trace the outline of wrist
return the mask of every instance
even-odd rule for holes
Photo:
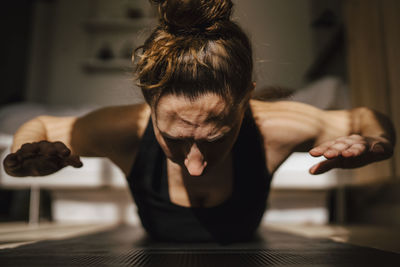
[[[364,137],[368,140],[369,146],[369,151],[370,151],[377,154],[382,156],[384,159],[389,158],[393,155],[394,151],[394,145],[390,139],[390,138],[384,135],[379,135],[381,136],[371,137]]]

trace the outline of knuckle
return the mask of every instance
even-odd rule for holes
[[[342,142],[337,142],[339,143],[336,143],[331,147],[338,150],[342,150],[348,147],[348,146],[347,144]]]
[[[43,141],[39,141],[37,144],[40,148],[48,146],[49,142],[45,140],[41,140]]]
[[[22,150],[26,150],[31,148],[33,145],[30,143],[26,143],[22,145],[20,149]]]
[[[362,137],[358,134],[353,134],[351,135],[350,136],[350,137],[357,140],[362,139]]]
[[[23,154],[19,149],[15,154],[15,159],[18,161],[22,161],[24,159]]]
[[[355,144],[351,147],[354,149],[361,150],[365,150],[366,148],[366,144],[362,143],[357,143],[359,144]]]

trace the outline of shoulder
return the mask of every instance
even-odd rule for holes
[[[264,147],[269,161],[268,163],[270,171],[274,171],[293,151],[308,151],[316,144],[320,143],[335,137],[346,135],[349,131],[351,123],[351,119],[347,110],[335,111],[326,111],[307,104],[291,101],[264,102],[262,101],[251,100],[250,103],[254,118],[264,141]]]
[[[330,138],[347,135],[351,132],[351,126],[353,122],[351,110],[336,110],[326,111],[310,105],[298,102],[290,101],[265,102],[252,100],[250,103],[256,122],[262,134],[270,140],[278,140],[287,145],[294,145],[312,139],[318,143]]]
[[[98,112],[104,115],[99,116],[100,122],[104,126],[100,126],[107,137],[114,140],[121,150],[127,149],[127,153],[131,149],[136,147],[140,141],[143,134],[148,123],[150,115],[150,107],[146,104],[137,104],[133,105],[106,107]]]
[[[262,134],[272,138],[277,138],[282,139],[291,137],[291,133],[295,133],[298,135],[300,130],[303,134],[310,135],[315,135],[324,118],[323,111],[315,107],[303,103],[288,101],[269,102],[257,101],[252,100],[250,103],[254,118]]]
[[[79,155],[86,156],[102,156],[107,157],[119,166],[126,173],[135,156],[142,136],[147,125],[150,115],[150,107],[146,104],[135,104],[137,105],[115,106],[105,107],[94,111],[77,119],[72,130],[72,145]]]
[[[150,109],[147,104],[134,104],[136,105],[114,106],[104,107],[91,112],[81,117],[76,120],[75,128],[76,132],[84,133],[88,132],[95,133],[97,137],[101,138],[113,134],[116,138],[115,134],[120,133],[120,137],[124,136],[139,137],[146,127],[147,121],[150,115]]]
[[[308,115],[313,117],[317,117],[324,111],[308,104],[292,101],[282,101],[270,102],[255,100],[250,100],[250,105],[252,110],[255,115],[261,116],[261,118],[266,118],[271,116],[275,117],[279,117],[283,114],[291,114],[300,113]]]

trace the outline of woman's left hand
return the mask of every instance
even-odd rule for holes
[[[384,137],[366,137],[355,134],[354,135],[337,138],[336,140],[325,142],[315,147],[308,152],[315,157],[324,156],[327,160],[320,162],[309,169],[310,174],[320,174],[328,171],[334,168],[355,168],[363,166],[372,162],[383,160],[389,158],[393,153],[393,146]]]

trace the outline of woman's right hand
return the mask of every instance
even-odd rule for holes
[[[57,142],[39,141],[41,142],[27,143],[22,145],[20,149],[13,153],[8,154],[4,160],[3,165],[6,173],[12,176],[22,177],[27,176],[45,176],[54,173],[67,166],[72,166],[76,168],[82,167],[83,165],[78,155],[72,155],[70,149],[69,150],[63,142]]]

